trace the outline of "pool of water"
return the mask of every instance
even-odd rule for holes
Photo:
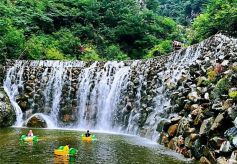
[[[146,163],[156,164],[191,163],[191,162],[183,158],[174,152],[167,150],[161,146],[150,141],[139,137],[126,135],[98,133],[94,133],[97,137],[97,141],[87,142],[81,141],[80,136],[83,132],[79,131],[67,130],[33,129],[33,133],[38,136],[39,140],[37,143],[27,142],[20,142],[19,139],[22,134],[26,134],[30,130],[26,128],[4,128],[0,130],[0,163],[29,163],[33,164],[42,163],[54,163],[71,164],[78,163],[93,164],[97,163],[114,164],[148,164]],[[54,156],[53,151],[60,146],[70,144],[71,147],[78,149],[78,153],[76,157],[62,157]]]

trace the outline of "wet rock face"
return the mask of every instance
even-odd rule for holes
[[[3,88],[0,88],[0,127],[7,127],[13,125],[16,119],[15,111],[13,109],[11,105],[10,101],[8,97],[4,91]]]
[[[186,77],[176,81],[175,85],[171,85],[170,79],[167,82],[167,86],[166,91],[169,95],[170,101],[172,106],[169,109],[173,115],[176,114],[176,122],[171,121],[175,118],[170,118],[169,128],[159,128],[160,131],[162,129],[163,138],[166,139],[163,144],[161,139],[161,144],[168,146],[173,150],[175,146],[177,152],[184,154],[180,149],[187,149],[187,151],[191,151],[191,156],[203,163],[221,163],[222,160],[224,163],[236,161],[237,139],[237,121],[236,116],[237,93],[236,88],[237,66],[236,62],[237,56],[237,39],[229,38],[222,35],[217,35],[208,39],[207,42],[203,42],[204,45],[201,49],[201,55],[192,63],[187,67],[184,66],[177,70],[177,72],[182,72],[182,77]],[[176,143],[177,137],[186,143],[184,145]],[[178,128],[176,133],[171,133],[171,129],[177,126],[178,123]],[[175,86],[174,88],[170,86]]]
[[[34,115],[28,119],[25,123],[25,124],[27,127],[40,128],[47,128],[47,124],[43,117],[39,115],[36,114]]]

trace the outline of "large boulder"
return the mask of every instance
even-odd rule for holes
[[[171,124],[171,122],[166,119],[162,119],[158,124],[156,130],[156,131],[160,132],[165,131],[163,132],[167,132]]]
[[[16,119],[16,115],[14,110],[11,105],[10,101],[8,97],[4,91],[3,88],[0,88],[0,127],[7,127],[13,125]]]
[[[211,130],[214,130],[221,126],[221,125],[223,122],[225,117],[225,113],[222,113],[218,114],[218,115],[215,119],[211,127]]]
[[[40,128],[45,128],[47,127],[47,123],[45,119],[39,114],[36,114],[32,115],[27,121],[26,119],[25,126],[29,127]]]
[[[233,105],[233,106],[227,109],[228,115],[231,119],[233,121],[236,119],[237,115],[237,106],[235,105]],[[235,124],[237,123],[235,122],[234,122]]]

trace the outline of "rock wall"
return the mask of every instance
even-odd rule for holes
[[[169,148],[181,153],[187,157],[193,157],[203,163],[231,163],[236,163],[237,141],[237,130],[236,126],[237,120],[236,118],[237,114],[237,68],[237,40],[223,36],[217,35],[208,39],[207,46],[200,57],[186,69],[188,71],[183,75],[187,78],[172,89],[168,90],[170,96],[171,104],[170,110],[178,114],[168,120],[161,122],[163,127],[159,129],[161,133],[159,142]]]

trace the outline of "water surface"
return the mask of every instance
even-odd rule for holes
[[[96,163],[115,164],[144,164],[148,163],[155,164],[170,164],[176,163],[180,164],[189,162],[177,154],[147,140],[135,136],[121,135],[115,134],[95,133],[98,139],[97,141],[89,142],[80,141],[80,136],[83,132],[78,131],[66,130],[33,129],[34,134],[39,137],[38,143],[19,142],[19,139],[22,134],[26,134],[29,129],[19,128],[5,128],[0,130],[0,143],[1,147],[0,152],[0,163],[33,163],[56,163],[68,164],[81,163],[92,164]],[[70,144],[70,146],[79,150],[78,155],[74,158],[60,157],[54,156],[53,151],[60,146]]]

